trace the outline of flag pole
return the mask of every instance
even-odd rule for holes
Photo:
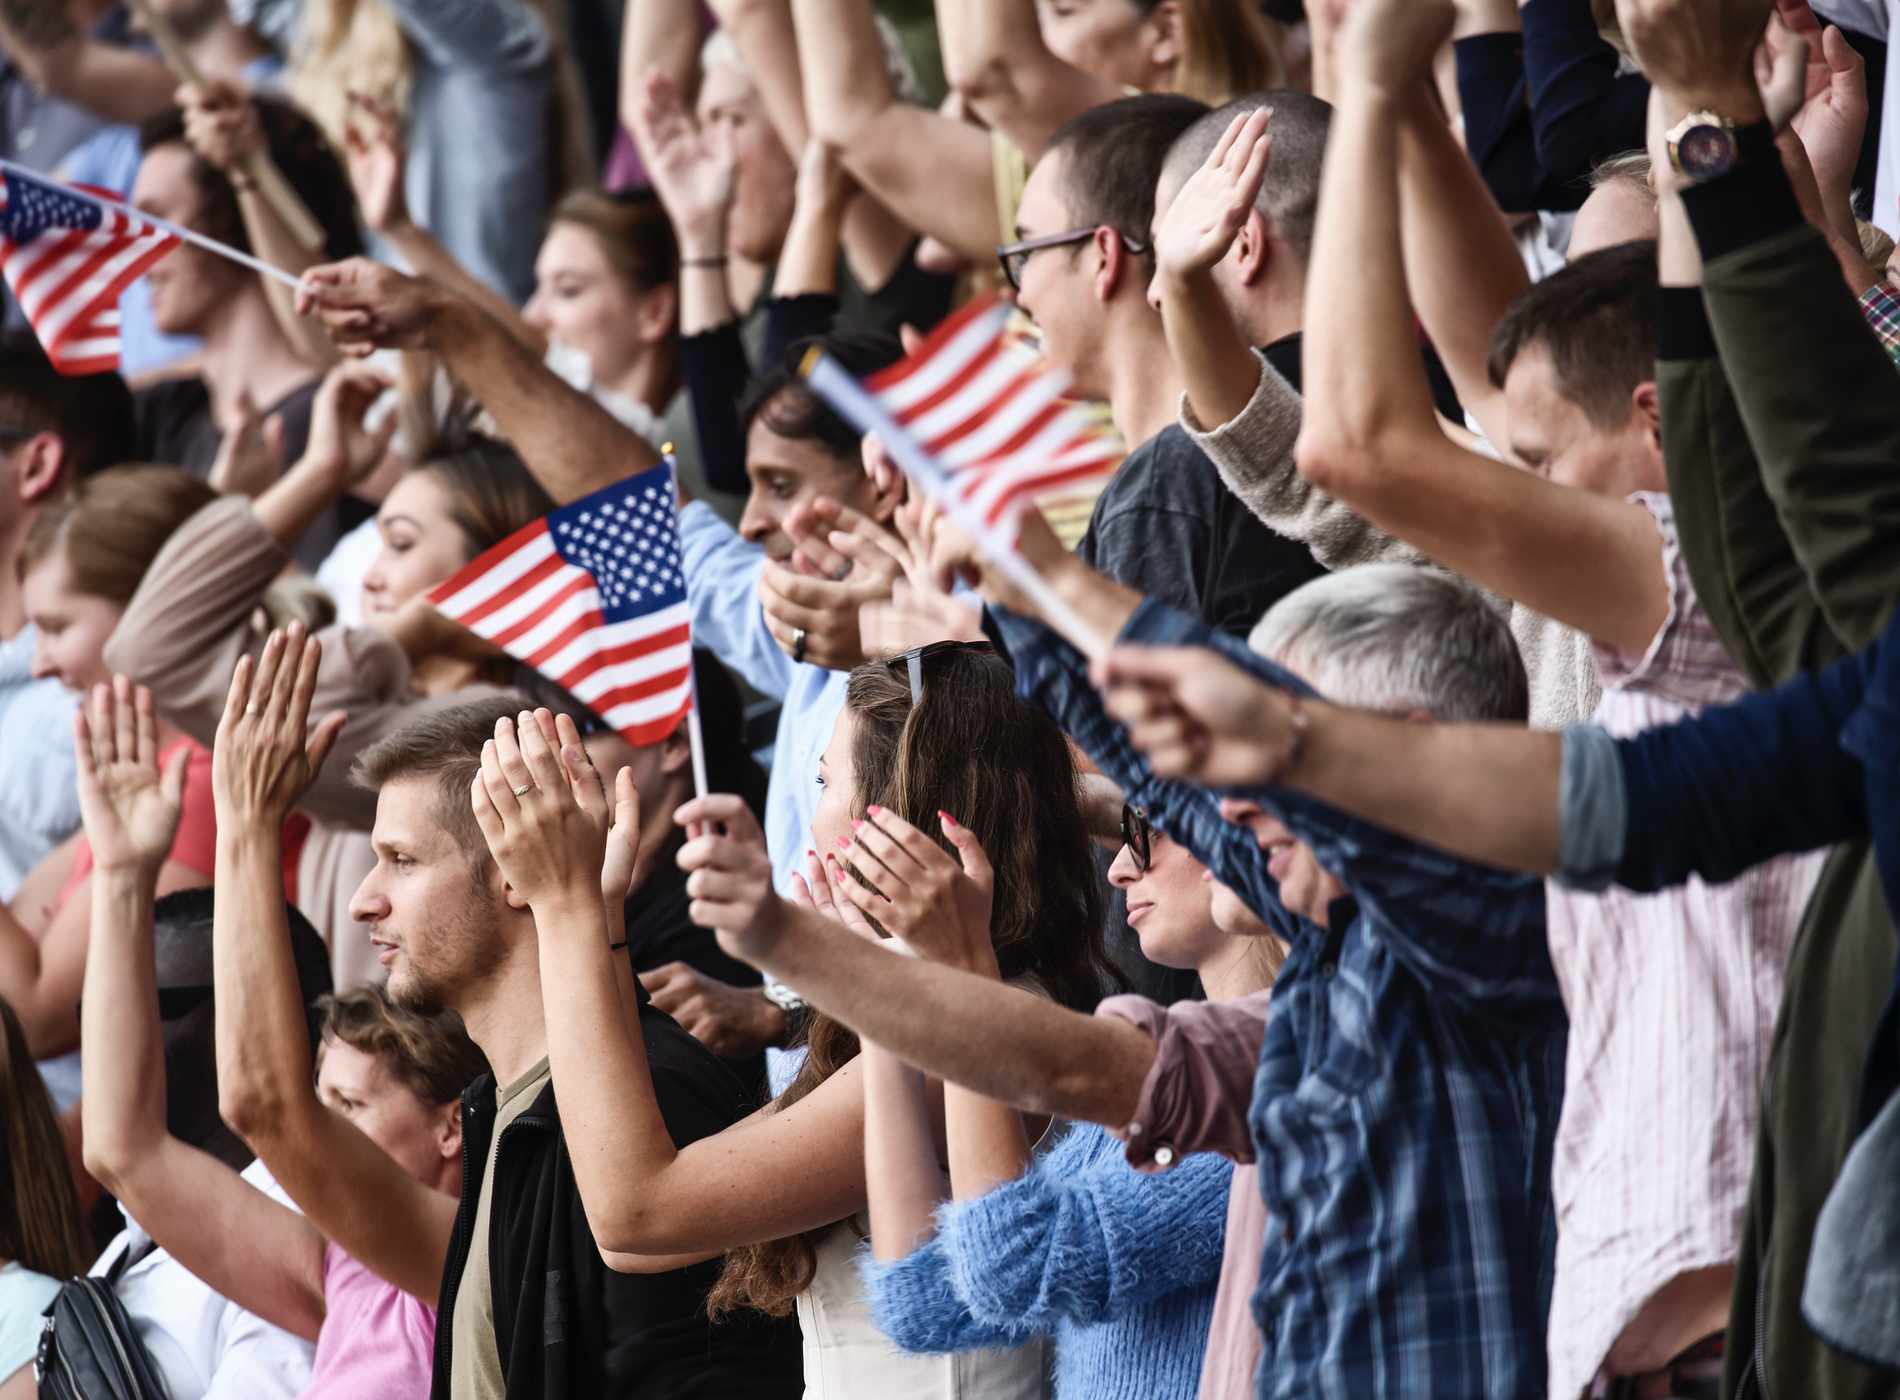
[[[0,158],[0,170],[51,185],[74,197],[99,207],[119,213],[169,233],[183,241],[243,265],[262,276],[276,281],[295,291],[300,285],[300,279],[287,271],[211,238],[166,220],[132,208],[117,200],[106,197]]]
[[[697,685],[697,669],[689,653],[689,709],[687,713],[689,748],[696,797],[703,798],[708,795],[709,785]],[[680,500],[677,478],[678,471],[674,445],[669,442],[662,446],[662,456],[674,488],[672,494],[677,532]]]
[[[850,373],[816,346],[803,359],[799,369],[815,391],[863,433],[876,433],[887,453],[928,494],[1004,576],[1026,595],[1050,625],[1092,661],[1108,651],[1108,642],[993,527],[987,525],[951,485],[947,473]]]

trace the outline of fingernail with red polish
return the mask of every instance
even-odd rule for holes
[[[852,820],[852,827],[854,831],[861,830],[864,824],[863,820],[857,819]],[[877,809],[873,807],[867,810],[875,813]]]
[[[940,809],[938,814],[943,824],[948,827],[955,827],[960,824],[946,811]]]
[[[835,845],[841,850],[849,850],[852,843],[846,838],[840,836],[835,839]]]
[[[873,817],[883,815],[883,809],[878,804],[869,804],[866,810]]]

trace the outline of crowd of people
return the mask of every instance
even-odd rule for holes
[[[1885,63],[1900,0],[232,0],[0,0],[0,158],[93,188],[290,275],[185,243],[123,292],[117,372],[61,373],[9,295],[0,358],[0,1397],[808,1397],[1864,1400],[1900,1395],[1900,493],[1900,83]],[[694,716],[655,740],[438,608],[439,588],[522,530],[666,461],[673,465]],[[862,380],[928,352],[934,326],[999,294],[1011,325],[1120,444],[1119,464],[982,537],[808,380],[813,350]]]

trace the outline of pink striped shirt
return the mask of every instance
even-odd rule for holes
[[[1759,1099],[1787,961],[1799,920],[1825,855],[1819,852],[1771,861],[1718,888],[1699,882],[1647,897],[1616,889],[1595,895],[1549,886],[1549,947],[1570,1017],[1565,1099],[1555,1147],[1553,1181],[1558,1227],[1555,1283],[1548,1328],[1551,1400],[1575,1400],[1589,1385],[1618,1339],[1666,1284],[1690,1271],[1731,1264],[1737,1255],[1759,1119]],[[1742,696],[1748,686],[1695,597],[1666,494],[1640,493],[1631,498],[1656,517],[1670,592],[1668,617],[1641,658],[1595,650],[1604,691],[1594,721],[1622,737]]]

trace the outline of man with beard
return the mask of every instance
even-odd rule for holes
[[[355,774],[379,794],[372,839],[377,863],[356,894],[352,913],[371,928],[395,1002],[417,1010],[454,1009],[493,1069],[463,1094],[460,1202],[419,1184],[343,1116],[319,1103],[306,1074],[253,1069],[240,1118],[259,1155],[286,1163],[280,1181],[320,1231],[376,1274],[419,1296],[439,1296],[432,1394],[439,1400],[612,1395],[651,1397],[699,1394],[790,1398],[802,1391],[796,1326],[751,1315],[712,1325],[702,1305],[718,1268],[716,1260],[608,1255],[595,1246],[567,1153],[549,1072],[535,924],[526,903],[502,877],[470,808],[470,789],[498,722],[529,709],[526,698],[507,693],[428,713],[363,753]],[[305,741],[319,648],[298,630],[272,636],[256,664],[240,661],[219,738],[220,753],[239,728],[263,728],[269,742],[248,741],[247,771],[224,781],[251,794],[255,819],[221,826],[217,870],[235,899],[255,901],[258,938],[267,938],[282,860],[278,831],[340,728],[340,715],[326,718]],[[713,1055],[664,1015],[643,1004],[637,1011],[669,1133],[681,1143],[720,1131],[748,1113],[743,1090]],[[239,1036],[260,1063],[272,1060],[289,1040],[282,994],[242,998],[261,1013]],[[611,838],[603,879],[613,939],[622,939],[621,901],[634,868],[633,819]],[[641,995],[625,960],[614,961],[628,1015]],[[248,956],[240,976],[271,976],[272,960]]]

